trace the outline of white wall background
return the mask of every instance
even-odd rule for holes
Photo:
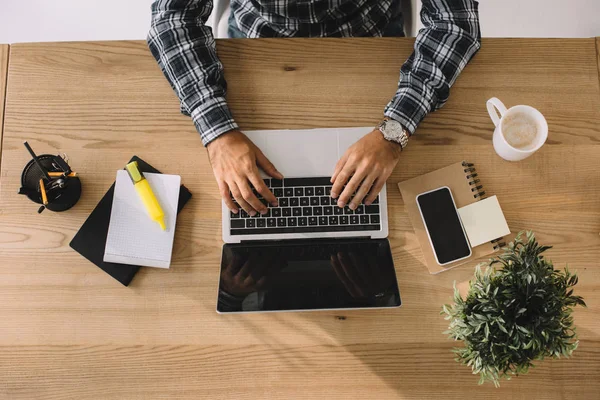
[[[145,39],[149,25],[151,0],[0,0],[0,43],[9,43],[39,41],[59,41]],[[483,37],[583,37],[600,36],[600,0],[480,0],[480,15]],[[415,3],[420,4],[420,0],[411,0]],[[416,14],[418,7],[413,7]]]

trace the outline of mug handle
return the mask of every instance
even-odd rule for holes
[[[494,97],[489,99],[486,103],[488,113],[494,124],[497,127],[501,119],[507,111],[507,109],[503,103],[498,99],[498,98]],[[501,116],[498,116],[498,112],[499,114]]]

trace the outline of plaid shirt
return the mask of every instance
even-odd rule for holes
[[[149,47],[181,102],[181,111],[192,118],[205,146],[223,133],[238,128],[226,103],[226,84],[223,73],[223,67],[217,56],[212,30],[205,24],[212,10],[212,0],[158,0],[152,4],[152,23],[148,38]],[[449,96],[450,88],[464,67],[481,46],[477,2],[473,0],[422,0],[421,18],[424,24],[416,39],[413,53],[401,68],[398,90],[384,110],[384,115],[401,123],[412,134],[426,114],[443,106]],[[291,37],[296,36],[316,37],[381,36],[387,23],[399,13],[399,0],[232,0],[231,7],[239,29],[248,37]]]

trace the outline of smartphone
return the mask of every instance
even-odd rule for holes
[[[417,196],[417,202],[436,260],[439,265],[444,265],[470,257],[472,253],[464,228],[461,221],[451,192],[448,187],[441,187],[430,191],[422,193]]]

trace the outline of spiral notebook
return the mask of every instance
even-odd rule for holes
[[[486,194],[480,179],[473,164],[463,161],[418,177],[402,182],[398,184],[404,203],[422,250],[426,266],[431,274],[435,274],[482,257],[492,254],[505,245],[502,237],[472,248],[472,254],[469,258],[457,261],[443,266],[438,264],[428,238],[427,232],[420,214],[416,199],[417,195],[444,186],[449,186],[458,209],[467,206],[485,198]]]

